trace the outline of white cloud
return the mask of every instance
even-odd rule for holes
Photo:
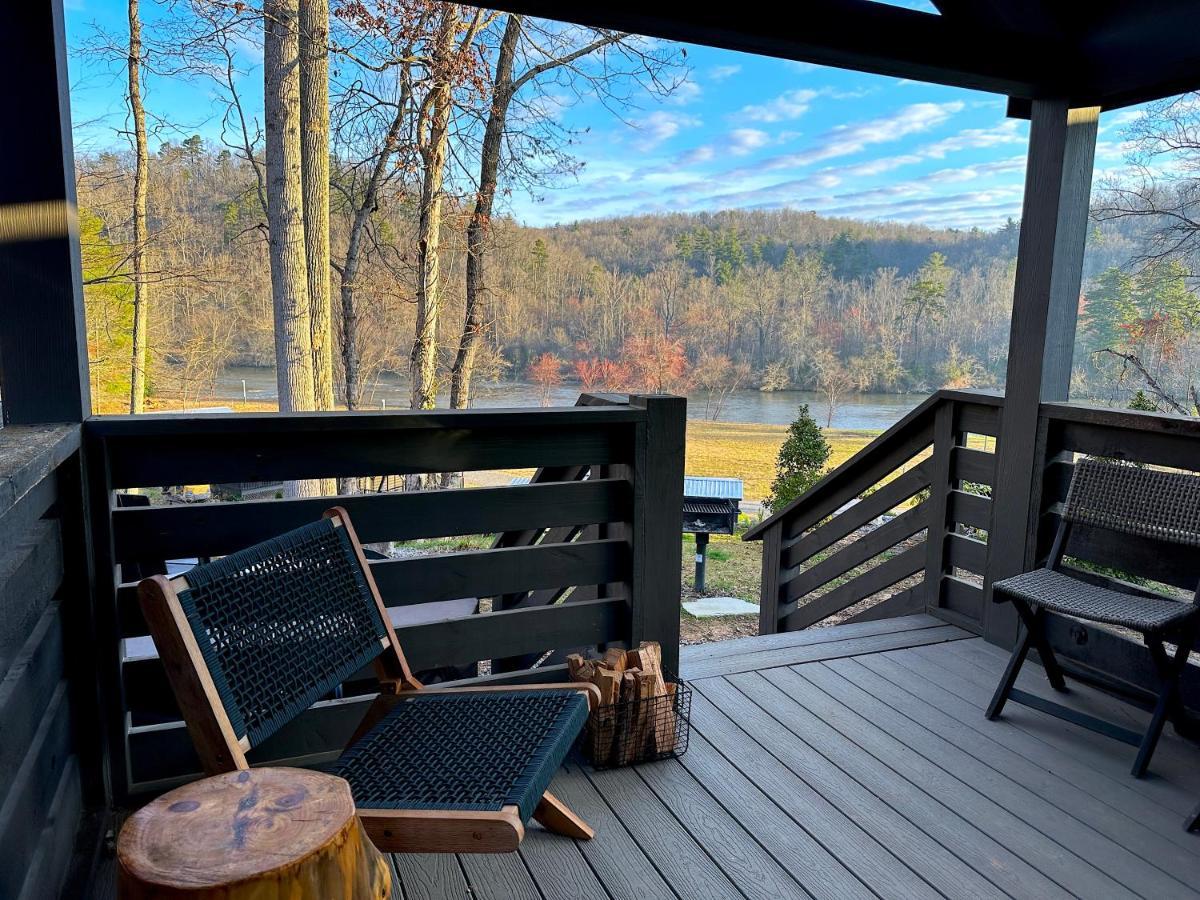
[[[765,131],[749,128],[738,128],[729,132],[727,136],[728,145],[730,152],[736,155],[744,155],[764,146],[770,141],[770,135]]]
[[[992,128],[975,128],[965,129],[956,134],[921,148],[918,152],[927,158],[942,159],[949,153],[957,152],[967,149],[983,149],[1005,144],[1024,144],[1027,140],[1024,123],[1014,119],[1007,119]]]
[[[798,118],[808,111],[812,100],[819,96],[819,91],[808,89],[796,89],[784,93],[764,103],[744,106],[740,111],[732,115],[731,118],[757,122],[771,123],[790,120]]]
[[[718,65],[710,69],[707,74],[708,78],[712,81],[717,82],[723,81],[740,72],[742,68],[741,64]]]
[[[776,170],[801,167],[826,160],[856,154],[872,145],[891,142],[911,134],[922,132],[941,124],[963,109],[963,102],[954,101],[942,103],[918,103],[909,105],[894,113],[862,122],[837,126],[818,137],[812,147],[796,153],[777,156],[762,162],[761,169]]]
[[[684,128],[698,127],[702,123],[698,117],[680,113],[658,110],[649,114],[634,124],[640,135],[634,144],[639,150],[648,151],[674,137]]]

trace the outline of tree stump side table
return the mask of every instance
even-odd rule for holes
[[[260,768],[228,773],[200,780],[165,794],[135,813],[125,824],[118,839],[119,896],[125,900],[151,898],[219,898],[225,900],[293,900],[298,897],[337,900],[386,900],[391,894],[391,877],[387,862],[366,835],[358,820],[348,784],[335,776],[294,768]]]

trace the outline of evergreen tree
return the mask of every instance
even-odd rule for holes
[[[1158,412],[1158,406],[1144,391],[1139,389],[1130,400],[1128,407],[1130,410],[1154,412]]]
[[[782,509],[802,494],[822,476],[831,451],[818,425],[811,415],[807,403],[799,407],[797,417],[789,427],[788,434],[779,451],[776,465],[777,473],[765,504],[773,512]]]

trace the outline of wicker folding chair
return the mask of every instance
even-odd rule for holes
[[[410,671],[346,511],[335,506],[320,521],[189,571],[175,580],[157,574],[139,583],[139,601],[204,769],[210,775],[249,767],[246,754],[372,661],[381,689],[332,771],[349,781],[360,817],[374,842],[384,852],[500,852],[516,850],[530,817],[551,830],[580,839],[592,838],[593,831],[546,789],[600,697],[594,686],[577,684],[425,690]]]
[[[1022,622],[1022,632],[986,713],[989,720],[996,720],[1010,699],[1138,747],[1131,774],[1143,777],[1168,716],[1180,731],[1187,727],[1178,685],[1200,625],[1200,573],[1191,603],[1143,591],[1133,592],[1087,582],[1062,571],[1062,559],[1070,548],[1073,529],[1110,531],[1200,549],[1200,476],[1165,472],[1085,458],[1077,463],[1047,566],[993,584],[994,602],[1013,602]],[[1054,612],[1078,619],[1109,624],[1140,632],[1153,660],[1160,684],[1157,702],[1144,735],[1058,704],[1013,687],[1030,648],[1037,650],[1053,689],[1066,691],[1063,673],[1044,634],[1045,612]],[[1163,644],[1170,642],[1177,646],[1173,658]]]

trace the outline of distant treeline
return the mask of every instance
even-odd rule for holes
[[[998,387],[1003,382],[1018,228],[1013,221],[994,231],[937,230],[922,226],[826,218],[800,211],[725,211],[602,219],[535,230],[502,219],[493,223],[489,286],[484,305],[485,339],[476,366],[479,377],[521,376],[549,385],[568,378],[591,388],[686,391],[691,388],[823,389],[833,402],[848,391],[921,391],[943,386]],[[149,211],[155,297],[151,325],[150,391],[190,398],[204,396],[224,366],[273,364],[273,327],[264,213],[247,164],[194,138],[151,153]],[[1195,365],[1196,302],[1179,267],[1159,266],[1136,278],[1114,272],[1133,255],[1138,237],[1124,221],[1096,227],[1090,242],[1077,358],[1077,392],[1108,398],[1140,386],[1128,378],[1129,359],[1092,355],[1109,347],[1123,347],[1168,382],[1190,383]],[[129,235],[130,156],[111,153],[79,159],[79,191],[94,388],[101,399],[118,403],[128,392],[130,285],[122,275]],[[414,197],[398,182],[379,198],[358,283],[360,357],[364,379],[406,370],[414,330]],[[443,249],[445,321],[461,321],[464,205],[448,203]],[[331,229],[335,260],[343,253],[351,218],[334,194]],[[443,367],[448,369],[454,341],[445,341]]]

